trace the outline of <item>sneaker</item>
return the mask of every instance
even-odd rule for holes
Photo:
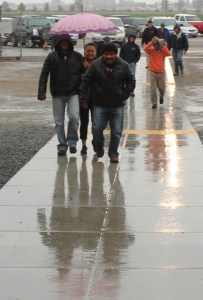
[[[162,98],[161,96],[159,100],[161,105],[162,103],[163,105],[164,100],[163,96]]]
[[[81,155],[86,155],[87,153],[87,147],[85,146],[83,146],[81,150]]]
[[[183,70],[179,73],[182,75],[184,74]]]
[[[155,109],[157,108],[157,104],[155,103],[153,103],[152,108]]]
[[[61,156],[66,155],[66,150],[64,149],[58,149],[58,155]]]
[[[77,150],[75,146],[70,146],[70,153],[74,154],[75,152],[76,154]]]
[[[99,158],[103,157],[104,153],[104,149],[103,148],[101,149],[97,149],[96,152],[97,157]]]
[[[178,73],[174,73],[174,76],[179,76],[179,74]]]
[[[111,157],[110,160],[111,163],[119,163],[119,161],[118,157]]]

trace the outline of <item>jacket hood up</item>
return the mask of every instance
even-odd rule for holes
[[[69,46],[69,50],[71,53],[74,49],[73,42],[70,35],[66,34],[62,35],[59,35],[55,36],[56,40],[55,45],[55,49],[58,53],[60,51],[59,42],[62,40],[68,40]]]

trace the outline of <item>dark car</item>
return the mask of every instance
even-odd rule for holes
[[[44,41],[42,35],[43,28],[46,26],[51,26],[51,21],[44,17],[38,16],[18,16],[13,19],[12,28],[13,26],[11,37],[11,46],[16,47],[22,40],[22,44],[29,48],[37,46],[42,47],[44,43]]]
[[[135,34],[136,37],[141,37],[144,30],[146,26],[148,19],[149,18],[144,18],[130,17],[126,17],[124,20],[124,24],[126,37],[128,37],[128,35],[132,33]]]

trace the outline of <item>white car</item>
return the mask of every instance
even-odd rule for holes
[[[119,45],[120,47],[125,41],[125,30],[124,25],[121,19],[122,18],[114,17],[108,17],[108,19],[114,23],[117,27],[118,29],[109,32],[99,33],[93,33],[92,36],[92,41],[93,43],[97,43],[101,41],[103,41],[104,37],[109,37],[111,42],[112,42]]]
[[[176,21],[175,18],[171,17],[152,17],[153,24],[156,28],[160,28],[161,23],[164,23],[165,24],[165,28],[167,28],[168,29],[170,33],[172,33],[175,25],[176,25]]]
[[[184,22],[179,21],[179,22],[176,23],[180,26],[182,32],[188,37],[197,37],[198,35],[198,29],[196,28],[192,25],[187,22],[183,21]]]

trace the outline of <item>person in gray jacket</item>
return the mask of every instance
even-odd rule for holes
[[[123,128],[124,106],[131,93],[132,93],[136,84],[128,63],[124,61],[117,56],[118,51],[117,46],[111,43],[104,45],[103,51],[103,55],[92,63],[82,80],[80,91],[80,102],[81,106],[85,107],[87,106],[89,89],[91,88],[93,111],[93,135],[95,150],[98,158],[104,156],[104,137],[103,132],[109,122],[111,134],[108,154],[112,163],[118,163],[118,157],[119,155],[118,150]]]
[[[81,77],[83,69],[83,56],[78,52],[74,51],[73,44],[70,35],[62,35],[57,37],[55,48],[55,51],[49,53],[45,61],[40,75],[38,91],[38,100],[42,101],[46,99],[46,93],[48,78],[50,73],[50,89],[52,97],[53,109],[53,114],[55,123],[55,127],[59,143],[57,146],[58,151],[58,155],[65,155],[69,146],[70,153],[77,153],[76,145],[78,140],[79,114],[79,88],[81,81]],[[67,136],[66,136],[64,127],[65,115],[67,109],[68,122],[67,131]]]

